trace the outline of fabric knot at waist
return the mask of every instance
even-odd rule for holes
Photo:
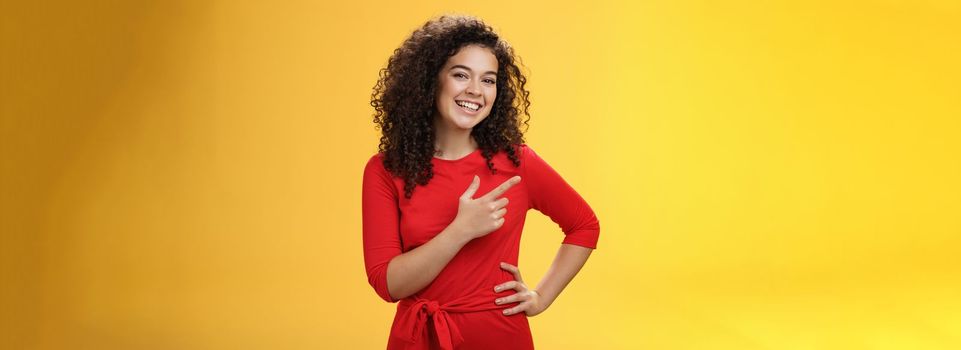
[[[463,338],[457,326],[451,318],[449,313],[460,313],[484,311],[499,308],[498,306],[488,307],[476,307],[454,306],[458,303],[447,303],[442,305],[435,300],[421,299],[404,299],[400,301],[400,307],[407,307],[406,311],[400,317],[396,336],[408,342],[414,344],[416,348],[428,349],[430,339],[424,339],[425,328],[429,320],[433,322],[440,348],[446,350],[452,350],[458,345],[463,342]]]
[[[427,301],[425,305],[426,307],[427,312],[429,316],[432,316],[439,311],[441,311],[439,303],[435,301]]]

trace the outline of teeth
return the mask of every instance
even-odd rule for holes
[[[465,107],[473,111],[477,111],[478,110],[480,106],[477,104],[465,101],[456,101],[456,103],[460,106]]]

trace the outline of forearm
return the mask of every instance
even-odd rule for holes
[[[401,299],[409,296],[422,289],[432,282],[449,262],[469,240],[453,223],[428,242],[412,250],[394,257],[389,263],[387,269],[387,281],[388,291],[394,299]]]
[[[558,296],[585,264],[593,250],[593,249],[576,245],[568,244],[562,244],[552,264],[545,275],[540,281],[536,290],[541,299],[545,303],[542,307],[547,308]]]

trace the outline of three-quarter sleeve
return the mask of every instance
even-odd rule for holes
[[[366,271],[369,283],[380,297],[386,301],[393,303],[398,302],[389,295],[387,283],[387,268],[390,261],[396,256],[402,253],[401,241],[399,231],[399,218],[398,197],[389,172],[384,168],[381,157],[375,155],[368,162],[363,173],[362,198],[362,215],[363,249]]]
[[[600,229],[598,219],[590,206],[563,178],[527,145],[520,145],[522,182],[526,184],[529,194],[530,206],[546,215],[554,222],[558,224],[565,235],[562,243],[571,244],[596,249]]]

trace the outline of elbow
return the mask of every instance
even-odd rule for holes
[[[389,292],[379,293],[378,293],[381,298],[385,301],[389,303],[396,303],[400,300],[392,297]]]
[[[399,299],[392,296],[390,292],[386,287],[386,286],[382,288],[379,288],[375,286],[374,288],[376,293],[385,301],[389,303],[395,303],[399,301]]]
[[[576,245],[594,249],[596,249],[599,238],[600,228],[599,222],[595,216],[591,215],[590,220],[585,220],[578,225],[565,231],[565,237],[562,243]]]
[[[372,268],[368,272],[368,281],[380,298],[389,303],[396,303],[399,299],[392,296],[388,287],[387,280],[387,264]]]
[[[562,244],[569,244],[576,245],[596,250],[599,236],[599,229],[582,229],[566,234]]]

